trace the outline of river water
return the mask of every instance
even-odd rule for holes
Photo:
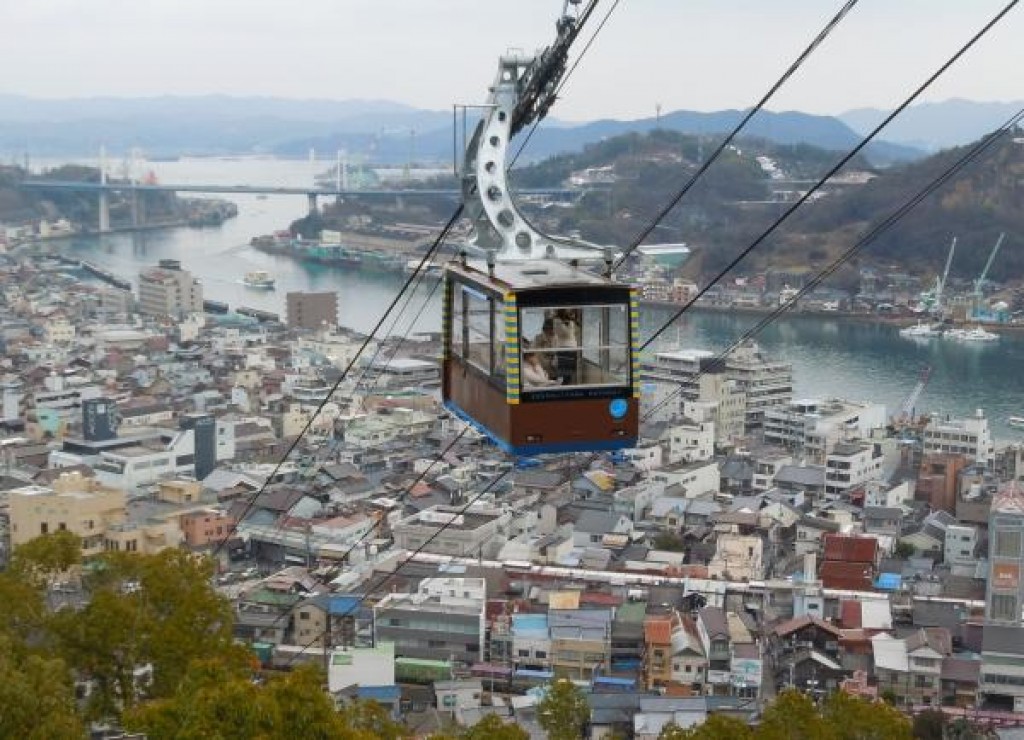
[[[924,366],[932,366],[931,380],[917,405],[917,410],[964,416],[984,408],[999,440],[1024,439],[1024,434],[1005,425],[1008,415],[1024,415],[1024,336],[1007,332],[998,343],[973,345],[937,340],[919,342],[900,338],[895,327],[839,318],[790,316],[773,323],[757,340],[768,353],[794,363],[795,392],[800,398],[829,395],[884,403],[892,414],[911,390]],[[284,314],[285,293],[299,290],[337,291],[341,324],[369,332],[406,278],[398,274],[378,274],[300,263],[289,258],[261,253],[248,245],[251,237],[283,228],[307,211],[306,196],[230,196],[239,206],[239,216],[218,227],[84,237],[61,243],[59,249],[68,255],[92,261],[135,283],[139,270],[164,258],[175,258],[204,282],[204,297],[227,302],[232,307],[247,306]],[[332,163],[259,159],[197,159],[146,164],[163,183],[306,186]],[[678,322],[657,342],[660,347],[723,350],[758,320],[758,316],[692,312]],[[240,281],[246,271],[264,268],[278,279],[275,292],[247,289]],[[394,331],[405,331],[425,300],[434,278],[427,278]],[[440,314],[436,294],[416,324],[418,330],[437,330]],[[650,309],[644,311],[642,327],[649,335],[670,313],[667,309]]]

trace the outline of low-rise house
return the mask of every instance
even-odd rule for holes
[[[877,506],[865,506],[863,512],[863,528],[866,533],[896,537],[900,536],[903,517],[903,510],[899,507]]]
[[[551,668],[557,675],[584,680],[592,678],[598,671],[605,673],[610,665],[610,642],[612,617],[610,609],[581,609],[571,610],[551,609],[548,615],[552,654]]]
[[[648,616],[644,622],[644,640],[645,644],[644,663],[644,684],[648,690],[668,685],[672,680],[673,670],[672,620],[669,614]]]
[[[486,627],[485,612],[486,600],[479,595],[482,579],[448,579],[448,581],[468,581],[471,588],[464,589],[454,584],[450,590],[460,595],[433,593],[423,584],[417,593],[390,593],[373,607],[374,617],[373,625],[374,645],[384,641],[394,643],[397,656],[431,660],[440,656],[468,666],[480,662],[483,656]]]
[[[703,695],[707,664],[696,624],[690,617],[674,612],[672,624],[672,665],[671,680],[674,691],[696,695]]]
[[[942,706],[942,691],[941,676],[943,660],[951,654],[951,643],[948,633],[940,629],[918,629],[903,640],[886,633],[880,633],[871,638],[880,695],[891,694],[899,705],[917,705]]]
[[[574,524],[573,535],[573,542],[576,547],[583,547],[599,546],[610,536],[628,536],[633,530],[633,521],[627,515],[604,511],[590,510],[582,511]]]
[[[708,606],[699,610],[697,617],[697,630],[708,665],[706,675],[707,682],[714,693],[728,693],[731,675],[731,643],[726,614],[720,607]]]
[[[473,507],[466,511],[456,506],[437,506],[417,513],[393,525],[392,534],[397,548],[412,550],[422,547],[428,552],[448,555],[494,557],[504,543],[504,533],[511,520],[511,513],[497,509]]]
[[[715,553],[708,565],[708,573],[711,578],[748,581],[761,579],[763,575],[763,539],[759,536],[724,533],[718,535]]]
[[[840,532],[840,526],[837,522],[819,517],[811,516],[804,516],[796,524],[796,538],[794,548],[795,555],[802,555],[821,552],[823,536],[827,534],[834,534]]]

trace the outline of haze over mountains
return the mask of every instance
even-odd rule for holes
[[[953,99],[939,103],[923,103],[909,108],[883,131],[884,138],[891,142],[929,151],[934,151],[964,144],[977,139],[992,131],[1024,106],[1024,101],[994,102],[979,102],[961,99]],[[872,108],[861,108],[842,113],[837,117],[859,134],[866,134],[882,121],[889,111]]]
[[[304,158],[312,148],[328,159],[338,150],[346,150],[351,157],[381,163],[450,162],[452,147],[452,112],[423,110],[387,100],[336,100],[222,96],[131,98],[42,99],[0,94],[0,156],[95,156],[101,144],[114,154],[138,147],[148,156],[271,154]],[[894,123],[889,136],[870,145],[866,153],[872,163],[880,166],[919,158],[924,152],[973,140],[1002,121],[1017,104],[955,101],[913,107]],[[687,133],[712,135],[730,130],[744,113],[738,110],[710,112],[674,111],[661,116],[628,121],[606,120],[571,124],[550,119],[534,134],[524,159],[537,160],[624,133],[649,131],[659,127]],[[793,112],[761,112],[744,133],[783,144],[805,143],[833,150],[849,150],[886,112],[862,108],[835,117]]]

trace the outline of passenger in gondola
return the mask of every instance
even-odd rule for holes
[[[578,312],[573,309],[561,308],[556,310],[552,318],[552,323],[556,346],[560,351],[556,353],[556,375],[563,384],[569,385],[578,383],[577,375],[579,368],[580,353],[577,349],[580,345],[580,333],[579,322],[576,316]]]
[[[524,385],[527,389],[545,387],[558,384],[558,380],[549,377],[541,361],[539,353],[533,351],[529,351],[524,354],[524,361],[522,370],[522,374]]]
[[[544,319],[541,332],[536,335],[532,344],[533,349],[538,350],[553,350],[557,348],[557,341],[554,330],[553,318],[549,317]],[[551,351],[540,352],[540,361],[546,372],[550,377],[558,377],[557,366],[557,358],[555,353]]]

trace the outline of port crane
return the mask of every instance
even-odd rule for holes
[[[933,367],[926,365],[922,369],[914,386],[901,403],[898,414],[891,418],[890,428],[893,432],[915,426],[921,423],[925,417],[917,418],[915,414],[915,408],[930,379]]]
[[[954,254],[957,241],[957,237],[953,236],[942,276],[940,279],[937,275],[933,289],[922,294],[921,301],[920,311],[925,312],[940,317],[943,312],[943,308],[942,299]]]
[[[984,267],[980,275],[974,282],[974,303],[973,310],[974,318],[978,319],[982,319],[986,318],[983,306],[984,297],[983,294],[983,286],[992,265],[1005,237],[1005,232],[1002,232],[997,239]]]

